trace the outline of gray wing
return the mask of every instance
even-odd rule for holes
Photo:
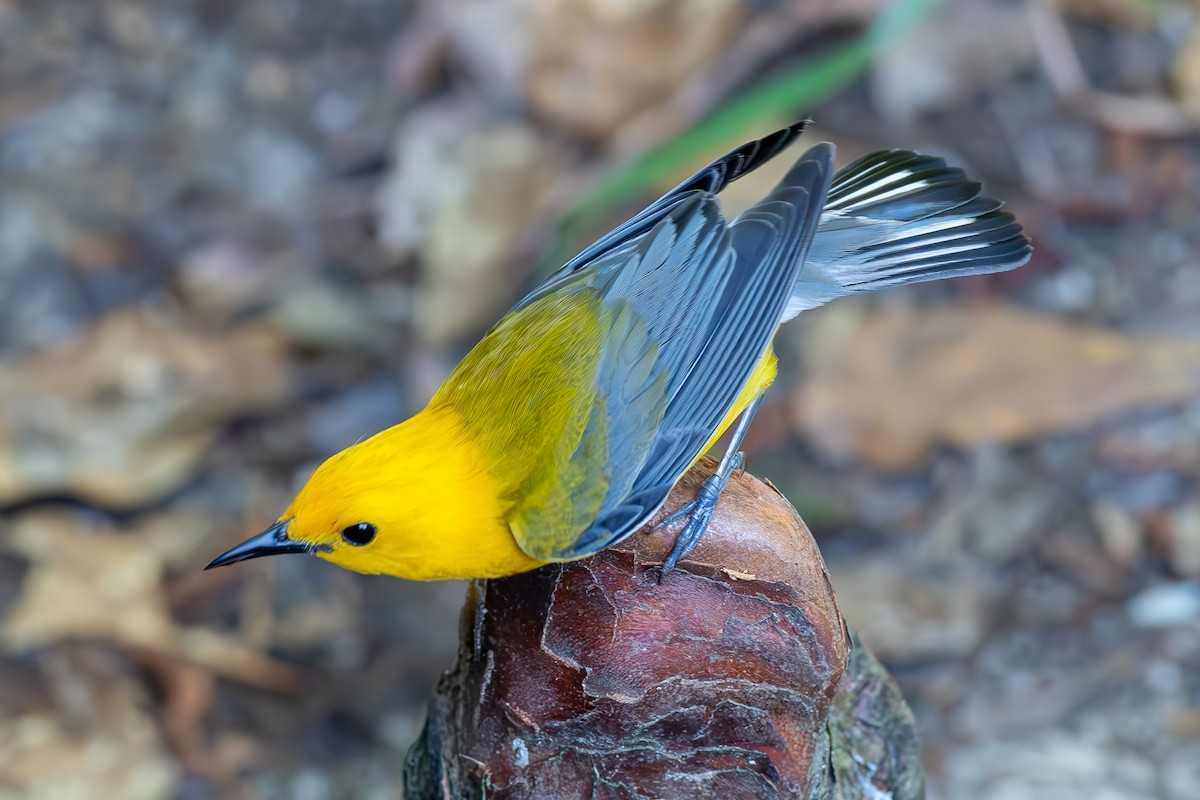
[[[810,122],[803,120],[762,138],[742,145],[710,163],[666,193],[637,214],[581,251],[516,305],[518,309],[574,280],[578,272],[595,268],[602,257],[614,250],[627,251],[634,246],[653,228],[691,198],[716,195],[732,182],[754,170],[777,155],[799,137]]]
[[[727,415],[773,337],[811,241],[832,172],[833,146],[820,144],[807,152],[768,197],[727,225],[712,194],[697,190],[672,205],[651,227],[623,242],[610,242],[595,261],[577,267],[570,281],[581,280],[601,289],[614,322],[613,334],[597,375],[597,411],[584,436],[579,455],[598,452],[588,436],[604,436],[609,486],[595,520],[572,544],[551,554],[556,559],[572,558],[600,550],[639,529],[659,507]]]

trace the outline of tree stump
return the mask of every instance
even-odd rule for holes
[[[458,661],[440,681],[423,734],[409,752],[405,772],[406,798],[473,798],[896,798],[922,798],[923,780],[912,717],[892,680],[862,647],[853,648],[816,544],[795,511],[773,487],[745,474],[731,480],[697,549],[660,583],[660,567],[682,523],[644,531],[595,556],[505,579],[473,582],[464,607]],[[692,499],[714,465],[706,460],[681,481],[658,518]]]

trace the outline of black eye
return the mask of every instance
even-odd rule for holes
[[[348,543],[355,546],[361,546],[370,543],[374,538],[376,534],[376,528],[372,523],[362,522],[344,528],[341,534],[344,540]]]

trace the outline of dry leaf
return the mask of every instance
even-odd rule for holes
[[[0,800],[90,800],[94,798],[121,798],[125,800],[166,800],[174,795],[180,772],[161,737],[149,697],[132,671],[106,668],[104,664],[62,653],[55,672],[72,702],[83,704],[76,715],[60,701],[55,712],[39,708],[7,719],[0,726]]]
[[[1176,97],[1191,115],[1200,115],[1200,24],[1193,24],[1191,32],[1182,43],[1173,66],[1172,77]]]
[[[745,4],[737,0],[709,0],[700,14],[694,4],[677,0],[593,0],[571,3],[552,3],[524,0],[501,5],[480,0],[454,0],[433,6],[459,57],[471,64],[479,78],[501,97],[520,97],[530,103],[538,114],[590,136],[606,136],[634,116],[671,96],[696,71],[710,62],[738,36],[745,18]]]
[[[837,587],[838,599],[847,623],[859,631],[874,653],[886,661],[903,661],[945,657],[963,657],[977,647],[984,636],[987,617],[985,578],[968,559],[949,564],[935,580],[914,580],[914,570],[898,570],[894,559],[880,559],[832,565],[832,582]]]
[[[201,741],[202,725],[213,703],[215,692],[215,682],[211,673],[202,668],[183,659],[141,648],[128,648],[129,655],[139,666],[153,676],[163,699],[162,726],[167,739],[183,764],[193,769],[204,770],[209,762]]]
[[[145,311],[123,311],[111,315],[82,337],[59,348],[0,365],[0,395],[5,399],[0,414],[0,506],[47,495],[71,495],[108,507],[141,504],[175,487],[189,472],[227,418],[283,402],[287,387],[282,337],[268,329],[248,329],[226,334],[202,334],[187,331]]]
[[[38,513],[22,515],[13,526],[8,544],[32,561],[32,567],[24,582],[20,598],[0,626],[0,641],[8,650],[26,650],[73,637],[96,637],[152,647],[168,647],[173,637],[172,625],[161,589],[162,554],[142,537],[105,532],[83,532],[71,523],[71,518],[61,514]]]
[[[114,725],[112,732],[97,732],[82,736],[66,729],[63,721],[50,714],[27,714],[6,723],[0,736],[0,800],[59,800],[97,798],[121,798],[125,800],[165,800],[173,796],[177,767],[159,739],[156,722],[148,714],[136,715],[131,711],[131,718]]]
[[[496,316],[518,293],[504,267],[513,261],[522,233],[542,217],[542,209],[562,161],[555,147],[529,127],[514,123],[488,121],[481,111],[452,106],[443,106],[410,115],[396,134],[391,172],[379,196],[381,239],[396,254],[418,253],[421,260],[421,280],[414,312],[419,329],[429,341],[443,342],[477,328],[480,321]]]
[[[1140,408],[1175,404],[1194,398],[1200,388],[1200,341],[1182,338],[1126,336],[1112,331],[1068,325],[1053,319],[1002,307],[979,309],[930,309],[881,313],[856,326],[853,307],[827,311],[807,342],[812,369],[798,395],[798,417],[804,430],[831,453],[848,458],[855,454],[883,467],[903,467],[919,460],[936,441],[968,446],[981,442],[1021,440],[1060,432],[1081,430],[1104,419]]]
[[[271,690],[290,692],[301,683],[297,671],[255,650],[209,630],[177,626],[170,615],[162,583],[164,564],[185,548],[194,550],[198,537],[207,535],[207,529],[174,517],[157,517],[139,531],[124,534],[104,529],[85,529],[75,516],[62,512],[30,512],[16,519],[5,544],[32,562],[18,598],[0,625],[0,651],[21,652],[73,639],[98,639],[133,648],[187,659],[218,675]]]

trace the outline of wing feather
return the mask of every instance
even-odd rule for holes
[[[640,238],[687,201],[698,196],[714,196],[730,184],[772,159],[799,137],[809,124],[809,120],[803,120],[760,139],[744,144],[715,160],[673,188],[640,212],[584,249],[517,304],[518,309],[558,288],[580,270],[589,269],[604,255],[636,244]]]
[[[982,194],[982,186],[959,169],[949,167],[942,159],[894,149],[868,154],[847,165],[836,173],[808,259],[784,316],[786,320],[807,309],[848,294],[922,281],[1009,270],[1026,263],[1032,251],[1013,215],[1000,210],[1001,202]]]
[[[627,490],[609,492],[594,523],[555,557],[574,558],[606,547],[637,530],[661,505],[672,487],[688,469],[731,408],[772,339],[814,232],[832,169],[833,148],[821,144],[806,153],[770,196],[725,227],[712,197],[695,200],[697,208],[681,207],[660,224],[671,224],[677,215],[685,219],[706,218],[706,228],[720,225],[725,236],[696,239],[709,243],[705,249],[672,249],[669,257],[723,278],[722,290],[708,298],[709,308],[687,305],[686,325],[660,344],[660,363],[677,365],[668,378],[666,403],[661,421],[637,439],[635,449],[609,452],[613,464],[638,467]],[[639,285],[639,289],[663,290],[671,287]]]

